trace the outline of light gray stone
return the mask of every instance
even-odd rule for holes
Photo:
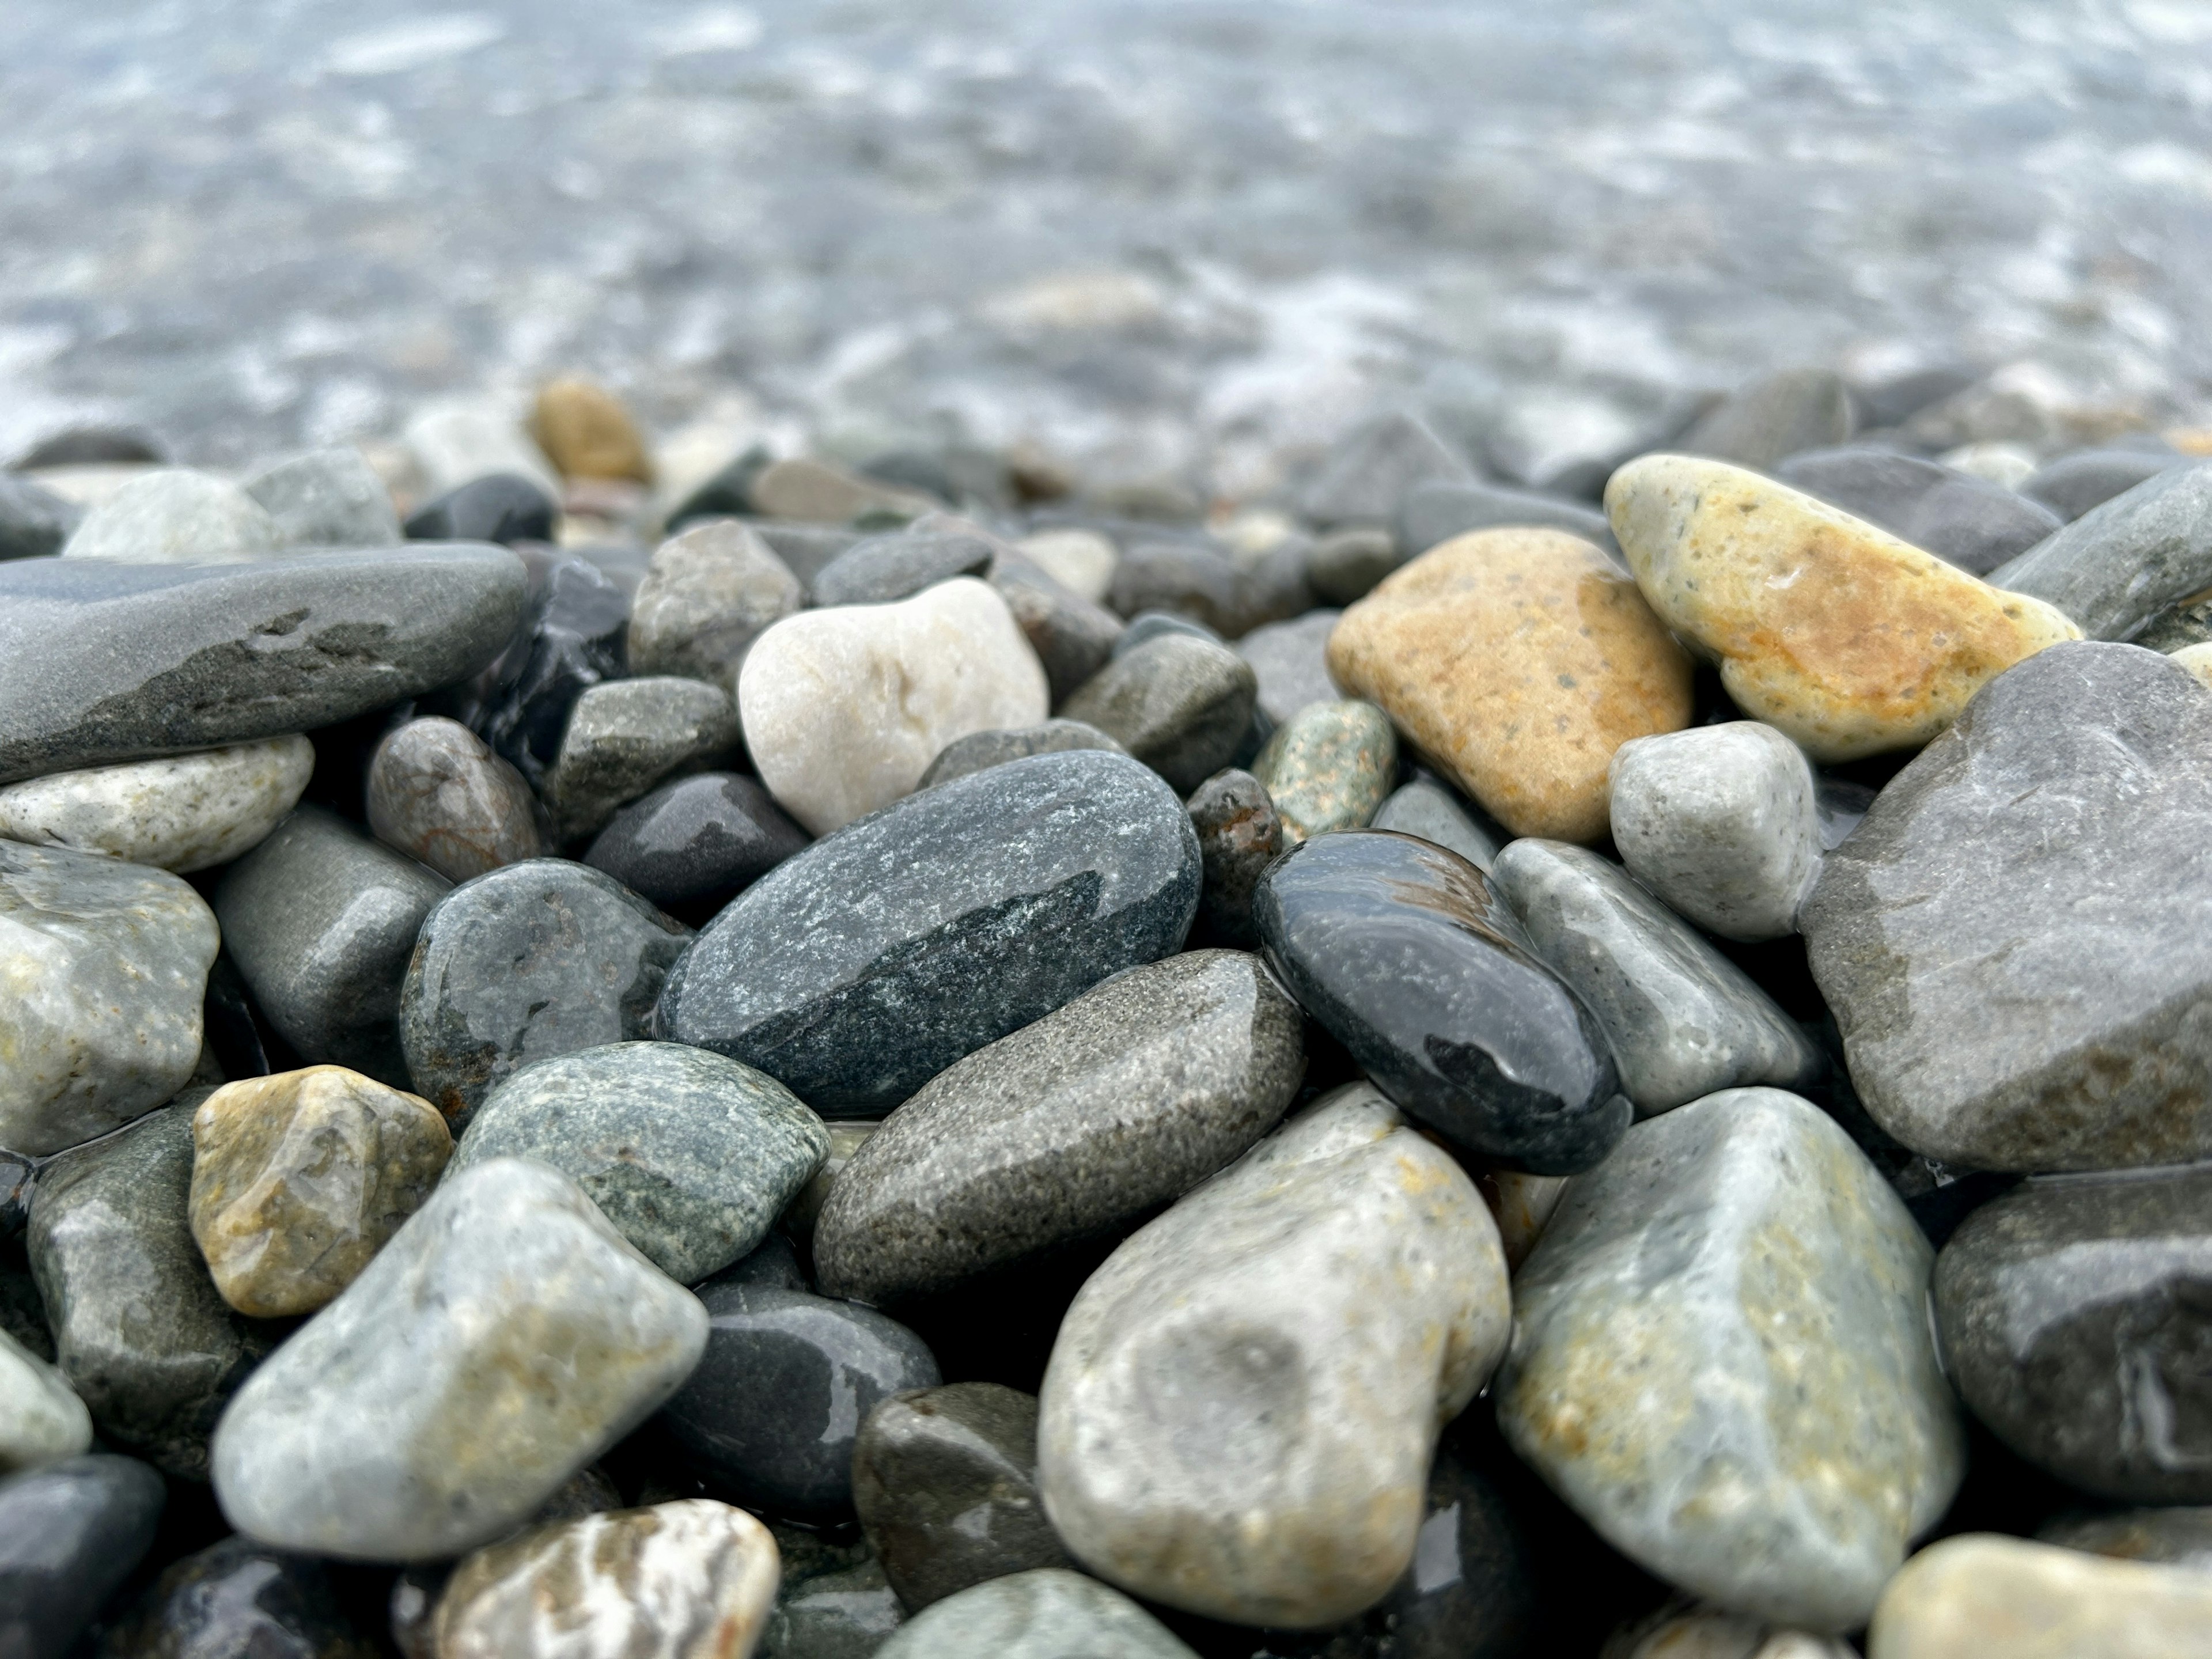
[[[733,691],[738,670],[753,641],[769,626],[801,609],[805,595],[799,580],[752,528],[732,519],[700,523],[665,542],[654,551],[633,599],[627,641],[629,667],[635,675],[686,675]]]
[[[1454,852],[1487,874],[1500,848],[1510,840],[1510,835],[1479,810],[1471,807],[1447,787],[1424,774],[1392,793],[1377,811],[1370,827],[1416,836]]]
[[[313,771],[316,753],[307,737],[293,735],[162,758],[54,774],[0,787],[0,836],[27,843],[103,854],[125,862],[185,874],[230,862],[258,845],[295,805]]]
[[[2212,464],[2201,462],[2166,471],[2107,501],[1989,575],[1995,586],[2046,600],[2073,619],[2089,640],[2130,640],[2160,613],[2179,600],[2212,586]]]
[[[1356,523],[1388,524],[1401,497],[1415,484],[1432,479],[1469,480],[1474,473],[1467,460],[1414,415],[1392,410],[1370,418],[1341,438],[1300,496],[1299,507],[1305,518],[1325,527]]]
[[[93,1427],[90,1414],[62,1372],[0,1329],[0,1475],[34,1468],[86,1452],[92,1443]]]
[[[603,828],[620,807],[678,771],[706,769],[734,757],[741,739],[735,708],[728,691],[696,679],[664,676],[607,681],[586,688],[573,708],[543,793],[558,842],[564,844],[590,836]]]
[[[135,564],[235,562],[253,561],[279,552],[284,541],[275,519],[240,486],[189,469],[161,467],[132,479],[92,507],[61,550],[64,557],[100,559]]]
[[[1320,609],[1291,620],[1256,628],[1236,641],[1232,648],[1251,665],[1257,683],[1259,708],[1270,721],[1280,726],[1310,703],[1337,701],[1343,695],[1328,674],[1324,657],[1328,637],[1342,611]]]
[[[2206,1651],[2206,1632],[2212,1627],[2212,1577],[2193,1569],[2101,1559],[2047,1545],[1990,1534],[1970,1534],[1945,1539],[1914,1557],[1885,1589],[1867,1638],[1869,1659],[2197,1659]]]
[[[877,1659],[972,1659],[985,1654],[995,1659],[1198,1659],[1194,1652],[1137,1604],[1096,1580],[1063,1568],[1042,1568],[988,1581],[932,1605],[897,1630],[875,1653]]]
[[[1784,459],[1804,451],[1838,445],[1852,434],[1853,413],[1848,388],[1839,375],[1824,368],[1802,368],[1780,370],[1736,390],[1690,428],[1672,447],[1684,453],[1711,457],[1753,469],[1768,470]]]
[[[370,548],[397,545],[404,536],[388,489],[359,450],[347,445],[319,449],[273,465],[248,479],[244,490],[275,520],[280,544],[288,547]]]

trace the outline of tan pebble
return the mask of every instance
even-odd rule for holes
[[[1916,1555],[1889,1581],[1875,1609],[1867,1643],[1869,1659],[2203,1659],[2212,1651],[2212,1575],[2197,1569],[2115,1560],[2040,1543],[1992,1534],[1969,1534],[1946,1539]]]
[[[2185,669],[2201,683],[2212,690],[2212,641],[2185,647],[2168,653],[2174,662]]]
[[[530,434],[558,471],[568,477],[630,479],[649,483],[653,472],[642,438],[624,404],[613,393],[590,380],[571,377],[552,380],[539,391],[529,422]]]

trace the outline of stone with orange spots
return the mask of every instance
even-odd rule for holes
[[[1517,527],[1474,532],[1446,541],[1393,574],[1346,613],[1328,641],[1328,668],[1346,693],[1380,705],[1407,738],[1514,833],[1586,843],[1607,831],[1608,763],[1625,741],[1683,728],[1692,718],[1692,663],[1634,586],[1596,546],[1559,531]]]
[[[1745,713],[1784,732],[1818,762],[1830,764],[1925,743],[1948,726],[1984,683],[2047,646],[2081,636],[2081,629],[2050,603],[2002,590],[1834,507],[1737,466],[1681,455],[1646,455],[1613,473],[1606,504],[1618,540],[1644,593],[1667,625],[1717,661],[1723,686]]]

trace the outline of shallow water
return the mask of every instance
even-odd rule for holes
[[[1551,4],[1472,0],[1298,4],[1291,0],[802,0],[753,5],[500,0],[443,11],[368,0],[10,0],[0,8],[0,455],[88,414],[144,420],[191,459],[234,465],[282,447],[386,433],[441,392],[520,396],[541,373],[577,368],[618,383],[659,425],[713,414],[857,452],[931,430],[1038,441],[1104,477],[1184,473],[1236,492],[1265,488],[1293,454],[1378,401],[1415,400],[1514,472],[1634,431],[1679,393],[1795,361],[1832,362],[1868,375],[1934,362],[2034,362],[2030,374],[2091,403],[2191,415],[2212,385],[2212,7],[2191,0]]]

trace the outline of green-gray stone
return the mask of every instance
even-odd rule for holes
[[[1368,827],[1395,782],[1398,754],[1395,732],[1388,717],[1373,705],[1356,699],[1310,704],[1298,711],[1270,738],[1252,767],[1253,774],[1266,787],[1281,820],[1285,843],[1294,845],[1325,831]]]
[[[1132,1600],[1101,1583],[1063,1568],[1044,1568],[988,1581],[934,1604],[910,1620],[876,1652],[878,1659],[1196,1659],[1195,1653]]]
[[[870,1659],[905,1620],[905,1611],[865,1539],[844,1545],[833,1534],[771,1521],[782,1562],[782,1577],[777,1600],[764,1628],[757,1659]]]

